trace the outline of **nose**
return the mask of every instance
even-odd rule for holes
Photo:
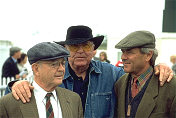
[[[122,61],[123,59],[127,59],[127,57],[125,53],[126,52],[123,52],[121,57]]]
[[[79,46],[77,52],[82,53],[80,52],[84,52],[84,51],[82,46]]]

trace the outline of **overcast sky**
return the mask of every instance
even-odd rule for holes
[[[161,33],[162,29],[162,16],[164,8],[164,0],[0,0],[0,40],[8,40],[12,41],[14,45],[19,46],[23,48],[28,48],[32,45],[38,42],[45,41],[56,41],[65,40],[66,31],[69,26],[74,25],[86,25],[92,28],[94,35],[99,34],[107,35],[110,38],[122,37],[128,33],[137,30],[148,30],[154,33]]]

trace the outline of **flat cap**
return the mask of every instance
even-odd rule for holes
[[[152,32],[146,31],[136,31],[134,32],[133,32],[128,35],[119,42],[119,43],[115,45],[115,48],[122,49],[138,48],[155,48],[155,38],[154,34],[150,33]]]
[[[10,50],[10,56],[13,56],[16,52],[21,51],[21,48],[17,47],[11,47]]]
[[[39,43],[35,45],[31,48],[28,50],[27,54],[29,62],[31,65],[36,62],[40,60],[52,60],[64,57],[65,59],[65,57],[69,57],[69,53],[68,50],[67,50],[62,46],[58,44],[49,42],[41,42],[43,43]]]

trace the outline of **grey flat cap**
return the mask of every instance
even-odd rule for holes
[[[21,51],[21,48],[17,47],[11,47],[10,50],[10,56],[13,56],[16,52]]]
[[[128,35],[124,38],[117,44],[116,43],[115,48],[122,49],[138,48],[155,48],[155,38],[154,34],[150,33],[152,32],[146,31],[135,31],[137,32],[133,32]]]
[[[49,42],[41,42],[43,43],[39,43],[35,45],[31,48],[28,50],[27,54],[29,62],[31,65],[36,62],[40,60],[52,60],[64,57],[69,57],[69,53],[68,50],[67,50],[62,46],[58,44]]]

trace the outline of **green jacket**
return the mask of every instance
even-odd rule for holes
[[[159,84],[158,77],[155,75],[153,75],[151,79],[140,103],[137,110],[135,118],[176,118],[176,79],[174,78],[168,83],[166,82],[162,88]],[[128,77],[129,79],[129,74],[124,74],[115,84],[115,90],[117,98],[117,103],[115,111],[117,113],[115,117],[121,118],[125,118],[125,91],[127,87]]]
[[[14,99],[13,95],[10,93],[5,96],[4,95],[1,99],[0,97],[0,118],[39,118],[36,102],[33,91],[32,93],[32,96],[30,102],[28,103],[23,104],[20,99],[19,101],[18,101]],[[62,116],[64,118],[83,118],[83,113],[81,100],[78,94],[77,94],[73,92],[63,88],[57,87],[56,92],[57,95],[61,106]]]

